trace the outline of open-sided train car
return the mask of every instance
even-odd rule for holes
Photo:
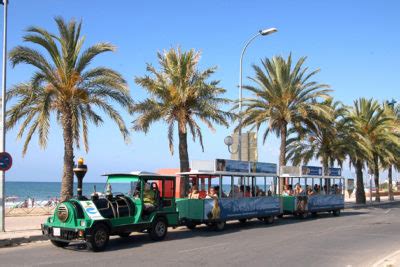
[[[272,223],[275,216],[282,213],[282,207],[281,200],[277,193],[277,168],[276,164],[257,162],[238,161],[223,159],[217,159],[213,161],[193,161],[191,164],[191,171],[177,174],[186,179],[190,187],[184,198],[177,199],[177,208],[180,222],[189,228],[193,228],[197,225],[204,224],[214,227],[218,230],[222,230],[225,226],[226,222],[232,220],[240,220],[243,224],[247,219],[258,218],[268,223]],[[195,187],[198,192],[197,196],[193,198],[193,190]],[[215,195],[210,195],[210,191],[215,192]]]
[[[341,175],[341,168],[329,168],[328,175],[323,175],[323,168],[314,166],[285,166],[281,168],[281,173],[279,179],[281,179],[279,184],[284,187],[280,191],[283,203],[283,213],[296,215],[304,218],[311,214],[316,214],[319,212],[331,212],[336,216],[340,215],[341,209],[344,209],[344,179]],[[301,193],[295,192],[296,188],[300,189]]]

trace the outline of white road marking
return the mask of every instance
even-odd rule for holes
[[[400,250],[398,250],[384,257],[376,262],[372,265],[373,267],[384,266],[382,265],[385,261],[390,262],[390,258],[391,258],[397,255],[398,254],[400,254]],[[390,264],[389,266],[391,266]]]
[[[385,211],[385,214],[388,214],[391,210],[392,209],[387,209],[389,210]]]
[[[185,253],[199,250],[212,248],[222,246],[228,245],[230,243],[221,243],[212,245],[209,246],[199,247],[191,249],[183,250],[179,251],[179,253]]]

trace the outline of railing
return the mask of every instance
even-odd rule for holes
[[[58,200],[36,201],[32,198],[28,198],[22,201],[7,201],[6,199],[5,215],[9,217],[17,216],[38,215],[49,215],[53,214],[55,208],[59,202]]]

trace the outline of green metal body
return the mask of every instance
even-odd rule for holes
[[[189,218],[193,220],[197,220],[200,221],[204,219],[204,199],[187,199],[183,198],[181,199],[177,199],[176,202],[176,207],[179,214],[179,219],[182,220],[186,218]]]
[[[295,213],[296,209],[296,197],[294,196],[281,196],[283,205],[283,212],[286,213]]]
[[[165,186],[165,181],[172,181],[175,190],[175,177],[164,177],[160,176],[154,177],[149,176],[143,177],[135,175],[125,174],[108,175],[107,183],[111,184],[115,182],[124,183],[138,182],[141,186],[139,197],[133,197],[133,195],[124,195],[131,203],[130,207],[134,207],[134,213],[127,216],[115,216],[111,218],[106,218],[101,215],[93,201],[89,199],[85,200],[71,199],[61,203],[57,206],[53,215],[49,217],[42,226],[43,234],[47,235],[50,239],[61,241],[84,240],[90,235],[93,228],[96,224],[100,223],[104,224],[108,227],[110,235],[114,235],[136,231],[142,231],[149,228],[152,224],[156,217],[163,217],[166,219],[168,226],[174,226],[178,225],[178,212],[177,214],[174,194],[170,197],[161,197],[161,203],[165,203],[168,205],[161,205],[150,213],[145,214],[143,202],[143,188],[147,180],[158,181]],[[61,204],[68,209],[68,218],[63,222],[57,214]],[[54,236],[54,228],[61,228],[61,236]]]

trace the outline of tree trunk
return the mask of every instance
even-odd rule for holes
[[[379,172],[378,159],[375,155],[374,158],[374,165],[373,167],[375,187],[376,187],[376,195],[375,200],[376,202],[380,202],[379,182]]]
[[[393,201],[394,200],[392,184],[392,165],[390,165],[388,171],[388,193],[389,201]]]
[[[67,108],[63,111],[62,118],[63,135],[64,141],[64,160],[63,175],[61,187],[61,201],[67,200],[71,198],[73,194],[73,166],[74,162],[73,161],[74,157],[73,146],[72,120],[72,114],[69,108]]]
[[[180,126],[178,132],[179,138],[179,147],[180,167],[180,171],[183,172],[187,172],[190,170],[189,167],[189,158],[188,154],[187,137],[187,132],[183,132],[181,127]],[[189,188],[189,180],[188,178],[186,179],[181,179],[180,190],[181,197],[185,196]]]
[[[329,172],[329,164],[327,159],[323,159],[322,161],[323,167],[323,174],[324,176],[328,176]],[[326,181],[324,181],[326,186],[327,192],[331,192],[329,191],[330,189],[331,183],[330,179],[323,179]]]
[[[280,149],[279,163],[280,169],[282,166],[286,166],[286,150],[287,132],[287,122],[286,124],[285,122],[280,131],[280,136],[281,140]],[[288,182],[281,178],[280,180],[279,178],[279,192],[281,193],[283,192],[283,188],[287,183]]]
[[[364,204],[366,203],[366,199],[364,187],[363,176],[363,165],[361,161],[356,161],[355,165],[356,171],[356,180],[357,178],[356,185],[356,203],[359,204]]]

